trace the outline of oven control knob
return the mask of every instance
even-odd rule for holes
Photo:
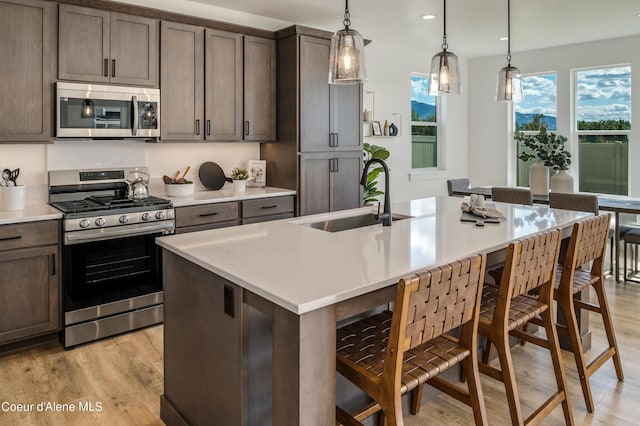
[[[147,221],[151,219],[151,215],[147,212],[143,213],[141,217],[143,221]]]
[[[101,217],[96,219],[95,224],[98,226],[104,226],[106,224],[106,220],[103,218]]]
[[[125,215],[124,215],[120,217],[119,220],[120,223],[125,224],[129,222],[129,217]]]
[[[83,219],[79,222],[79,226],[82,228],[88,228],[90,225],[90,221],[86,219]]]
[[[156,211],[155,217],[156,219],[161,220],[165,219],[165,213],[162,211],[158,211],[157,213]]]

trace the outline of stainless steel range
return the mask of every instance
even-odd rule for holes
[[[173,233],[175,229],[175,214],[170,200],[152,196],[131,198],[130,184],[148,175],[145,167],[98,170],[69,170],[49,172],[49,203],[63,212],[63,243],[62,258],[63,266],[64,322],[63,345],[68,347],[131,330],[162,322],[162,272],[161,251],[155,244],[155,237]]]

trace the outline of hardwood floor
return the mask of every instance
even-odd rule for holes
[[[34,349],[0,358],[0,403],[34,404],[33,411],[21,412],[5,411],[6,405],[0,405],[0,425],[162,425],[159,415],[159,400],[163,387],[162,370],[163,330],[161,325],[86,345],[67,351],[58,346]],[[625,377],[625,383],[617,381],[612,362],[608,362],[591,379],[596,409],[594,414],[587,414],[572,355],[562,351],[576,424],[589,425],[634,425],[640,423],[640,337],[638,330],[640,305],[640,284],[617,284],[607,278],[607,290],[621,352]],[[554,384],[548,352],[529,344],[512,350],[520,397],[525,415],[531,414],[532,408],[549,396]],[[405,425],[412,426],[431,424],[466,425],[473,423],[470,409],[447,396],[438,396],[426,404],[417,416],[405,414]],[[482,383],[490,425],[507,424],[508,411],[503,384],[482,375]],[[592,313],[593,349],[586,354],[590,360],[603,348],[605,337],[599,319]],[[38,402],[74,405],[76,412],[37,412]],[[561,410],[557,409],[544,422],[549,425],[564,424]],[[102,408],[99,412],[79,412],[79,404],[89,402],[96,410],[98,401]]]

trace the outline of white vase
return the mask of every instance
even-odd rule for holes
[[[233,188],[234,192],[244,192],[246,187],[246,180],[233,180]]]
[[[574,193],[574,181],[573,177],[564,170],[559,170],[550,178],[551,192],[558,193]]]
[[[549,173],[548,168],[539,160],[537,160],[529,166],[529,186],[531,190],[533,195],[541,195],[545,196],[548,195],[549,189]]]

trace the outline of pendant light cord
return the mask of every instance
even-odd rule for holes
[[[448,47],[447,41],[446,28],[446,0],[444,0],[444,5],[443,10],[444,8],[443,15],[443,22],[444,20],[443,29],[443,40],[442,47],[443,51],[446,51]]]
[[[507,56],[508,64],[509,68],[511,65],[510,63],[511,59],[511,54],[510,43],[511,39],[510,34],[510,0],[506,0],[508,1],[508,52]]]
[[[345,27],[346,30],[348,30],[351,24],[350,18],[350,14],[349,9],[348,0],[345,0],[345,6],[344,19],[343,23]]]

